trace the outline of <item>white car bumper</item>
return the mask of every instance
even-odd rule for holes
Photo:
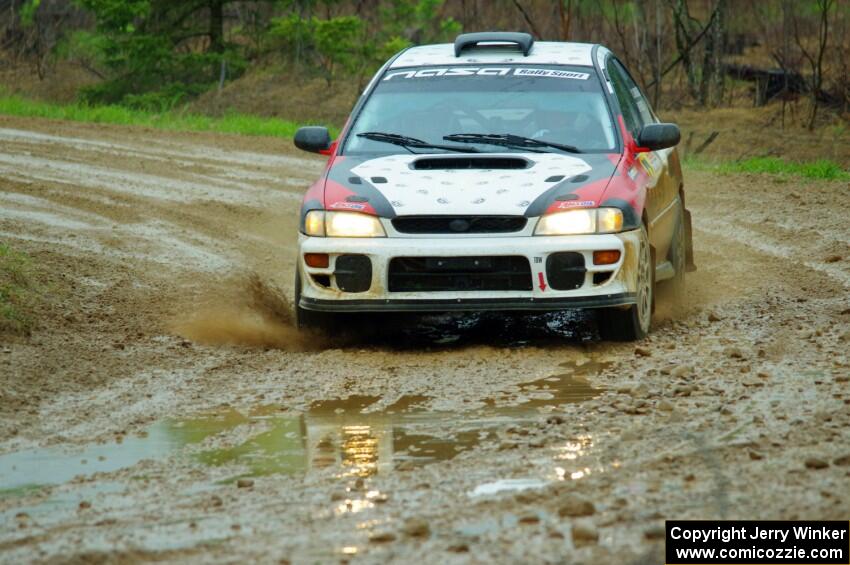
[[[300,305],[303,309],[329,311],[430,311],[519,310],[553,310],[618,306],[633,304],[635,299],[639,230],[615,234],[601,234],[574,236],[442,237],[333,238],[300,236],[298,267],[302,283]],[[582,255],[583,267],[572,265],[566,286],[563,271],[554,272],[559,262],[549,256],[570,252]],[[593,251],[619,250],[621,256],[615,264],[594,265]],[[304,255],[309,253],[328,254],[329,263],[327,268],[314,268],[305,264]],[[371,273],[359,273],[360,281],[352,265],[364,267],[367,258]],[[362,256],[358,260],[339,259],[346,256]]]

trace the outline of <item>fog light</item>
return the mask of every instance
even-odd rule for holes
[[[594,251],[593,256],[593,260],[595,265],[608,265],[617,263],[620,259],[621,253],[619,250],[606,250],[602,251]]]
[[[305,263],[310,267],[315,268],[327,268],[329,265],[329,255],[321,253],[305,253],[304,256]]]

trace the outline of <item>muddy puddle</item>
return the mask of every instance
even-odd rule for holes
[[[27,509],[32,513],[76,504],[81,495],[65,492],[51,493],[49,487],[79,482],[78,490],[93,487],[86,482],[99,473],[99,482],[114,487],[107,474],[147,461],[175,457],[216,470],[217,482],[231,483],[241,478],[274,475],[300,476],[329,469],[342,480],[367,477],[454,458],[484,441],[498,441],[498,431],[536,419],[543,409],[594,398],[602,391],[590,385],[585,376],[600,372],[608,363],[592,361],[580,366],[565,366],[563,372],[522,384],[487,401],[481,409],[460,412],[427,410],[428,396],[403,396],[389,406],[374,408],[382,399],[377,396],[359,396],[315,402],[304,412],[291,412],[279,406],[266,405],[247,410],[227,408],[183,418],[159,420],[140,435],[126,437],[121,441],[71,449],[59,446],[19,451],[0,456],[0,502],[35,496],[41,501]]]

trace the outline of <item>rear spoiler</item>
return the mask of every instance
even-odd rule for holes
[[[455,56],[459,57],[465,49],[474,47],[481,43],[496,44],[515,44],[525,57],[528,55],[534,43],[534,39],[530,34],[521,32],[478,32],[474,33],[461,34],[455,39],[454,46]]]

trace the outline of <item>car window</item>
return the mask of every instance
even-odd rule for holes
[[[465,66],[392,69],[381,78],[356,118],[343,149],[343,153],[405,153],[403,148],[358,137],[358,133],[378,131],[403,135],[432,143],[445,143],[443,136],[460,133],[510,134],[575,146],[586,152],[611,152],[617,149],[616,133],[602,88],[592,69],[587,67],[545,66],[482,65],[477,67]],[[474,148],[487,152],[505,152],[514,150],[478,143]]]
[[[610,78],[614,89],[614,93],[620,105],[626,128],[631,132],[633,136],[637,137],[641,127],[644,123],[636,101],[630,89],[626,79],[628,78],[617,61],[612,59],[607,67]]]
[[[612,60],[613,63],[617,68],[624,81],[625,85],[634,101],[643,125],[657,122],[652,112],[649,104],[646,98],[643,94],[640,89],[629,74],[618,60]]]

